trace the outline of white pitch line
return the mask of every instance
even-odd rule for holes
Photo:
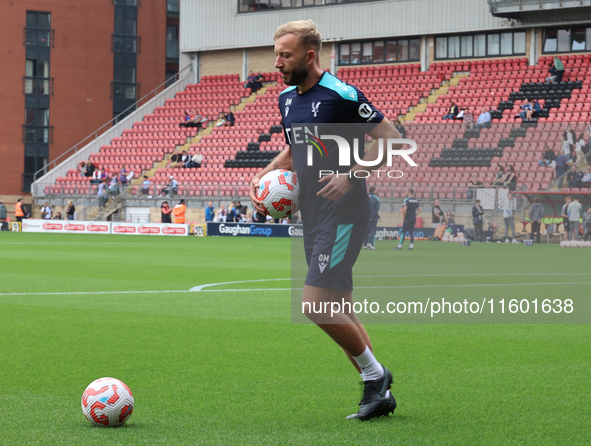
[[[204,289],[198,291],[186,290],[171,290],[119,291],[94,291],[51,293],[47,292],[35,293],[0,293],[0,296],[45,296],[56,295],[60,296],[67,295],[100,295],[123,294],[153,294],[176,293],[185,293],[198,292],[202,293],[215,292],[252,292],[275,291],[285,291],[302,290],[302,288],[254,288],[252,289],[238,288],[236,289],[214,289],[210,290]],[[496,283],[490,284],[469,284],[435,285],[419,285],[397,286],[356,287],[357,290],[364,289],[381,289],[436,288],[475,287],[494,287],[527,286],[566,285],[591,284],[591,282],[588,281],[584,282],[549,282],[527,283],[518,283],[500,284]]]
[[[216,283],[207,284],[196,286],[190,289],[190,291],[194,291],[196,292],[201,291],[205,288],[215,286],[232,284],[247,283],[263,282],[278,281],[282,281],[293,280],[290,278],[280,278],[278,279],[260,279],[252,280],[236,281]],[[301,279],[292,279],[295,280],[303,280]]]

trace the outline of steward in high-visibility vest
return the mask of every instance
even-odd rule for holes
[[[179,204],[176,205],[173,209],[173,215],[175,216],[174,223],[179,224],[185,223],[185,217],[186,207],[183,199],[181,199]]]
[[[22,199],[19,199],[16,204],[15,207],[15,216],[18,222],[21,222],[25,214],[22,208],[23,202],[22,204]]]

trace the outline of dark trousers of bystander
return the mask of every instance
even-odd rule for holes
[[[480,221],[478,222],[474,222],[474,226],[475,240],[476,242],[480,242],[484,241],[483,227],[483,223],[484,222]]]
[[[532,221],[531,224],[531,229],[530,238],[533,242],[534,238],[534,234],[538,234],[537,235],[536,243],[540,243],[540,235],[541,223],[538,221]]]

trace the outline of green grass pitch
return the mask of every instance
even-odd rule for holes
[[[193,287],[204,284],[290,278],[290,241],[286,239],[192,238],[0,233],[0,445],[374,445],[591,445],[591,330],[589,325],[368,325],[377,357],[392,370],[395,382],[392,390],[399,404],[394,416],[364,423],[344,418],[357,411],[361,390],[359,377],[336,345],[315,326],[291,324],[289,291],[265,288],[289,288],[289,281],[246,282],[208,287],[221,291],[187,292]],[[502,284],[494,287],[425,288],[421,294],[474,297],[557,296],[590,295],[589,250],[541,246],[482,244],[464,248],[456,244],[417,242],[414,252],[392,250],[394,242],[378,242],[376,251],[361,251],[361,258],[372,256],[390,265],[397,285]],[[135,410],[125,427],[113,429],[91,427],[80,411],[80,398],[87,384],[102,376],[113,376],[127,383],[135,395]],[[413,289],[401,287],[400,294],[412,298]],[[436,276],[408,277],[419,272],[441,274]]]

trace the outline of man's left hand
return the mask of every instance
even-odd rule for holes
[[[328,182],[328,184],[319,191],[317,195],[332,201],[338,201],[346,194],[350,191],[353,185],[348,179],[347,174],[342,174],[338,176],[335,173],[330,175],[324,176],[319,180],[319,183],[323,183]]]

